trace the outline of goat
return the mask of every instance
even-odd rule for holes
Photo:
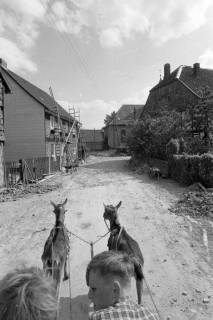
[[[150,178],[157,178],[159,181],[159,179],[161,176],[162,175],[160,169],[156,167],[150,167],[149,170],[149,174]]]
[[[52,276],[56,283],[57,293],[57,297],[59,294],[60,286],[63,274],[64,274],[63,281],[67,280],[69,278],[67,270],[67,259],[69,252],[69,239],[68,235],[67,230],[64,224],[65,216],[66,211],[64,207],[67,202],[67,198],[62,204],[56,204],[50,201],[54,208],[55,218],[56,218],[54,227],[53,227],[45,244],[43,253],[41,259],[43,263],[43,268],[48,276]]]
[[[110,205],[104,205],[104,212],[103,216],[104,220],[109,220],[110,224],[110,236],[108,240],[108,250],[116,250],[126,252],[130,257],[134,265],[135,275],[136,281],[136,285],[138,300],[139,305],[142,301],[143,278],[144,278],[142,269],[144,264],[144,259],[138,243],[128,234],[124,228],[120,225],[117,212],[119,207],[120,207],[122,202],[120,201],[116,206]]]

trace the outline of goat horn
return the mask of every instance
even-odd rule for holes
[[[117,209],[121,206],[122,202],[120,201],[117,205],[116,207]]]
[[[62,205],[63,207],[67,202],[67,197]]]
[[[56,206],[53,201],[50,201],[50,203],[54,206],[52,207],[56,208]]]

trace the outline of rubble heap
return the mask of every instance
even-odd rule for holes
[[[22,198],[29,194],[43,194],[57,189],[61,186],[60,185],[59,183],[36,183],[32,184],[26,184],[28,185],[21,184],[17,184],[16,186],[4,189],[0,194],[0,202],[12,201],[16,201],[18,198]]]
[[[205,217],[209,218],[213,221],[213,188],[206,189],[200,184],[196,184],[196,186],[194,185],[188,188],[190,190],[183,194],[183,196],[174,206],[169,209],[172,213],[174,213],[178,215],[188,215],[194,217]]]

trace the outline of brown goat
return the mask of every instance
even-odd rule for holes
[[[128,234],[124,228],[120,225],[117,212],[119,207],[121,206],[121,200],[116,206],[110,205],[104,205],[105,210],[103,216],[104,220],[109,220],[110,224],[110,236],[108,240],[108,250],[117,250],[125,252],[130,256],[134,265],[135,275],[136,281],[136,285],[138,300],[139,305],[142,301],[143,277],[143,270],[142,270],[144,263],[144,259],[138,243]]]
[[[159,179],[162,175],[162,174],[159,168],[155,167],[150,167],[149,170],[149,174],[150,178],[157,178],[159,181]]]
[[[67,280],[69,278],[67,270],[67,259],[69,252],[69,239],[66,228],[64,224],[65,216],[66,211],[64,207],[67,202],[67,198],[62,204],[56,204],[50,201],[54,208],[55,218],[56,218],[54,227],[53,227],[47,240],[45,244],[43,253],[41,258],[43,263],[43,268],[47,275],[52,276],[56,283],[57,293],[57,297],[59,294],[60,286],[63,274],[64,274],[63,281]]]

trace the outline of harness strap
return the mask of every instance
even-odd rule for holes
[[[120,237],[123,230],[123,225],[120,229],[117,239],[116,244],[116,248],[114,249],[118,250],[118,242]]]
[[[106,219],[104,219],[104,221],[109,232],[110,232],[110,229],[107,224]]]

